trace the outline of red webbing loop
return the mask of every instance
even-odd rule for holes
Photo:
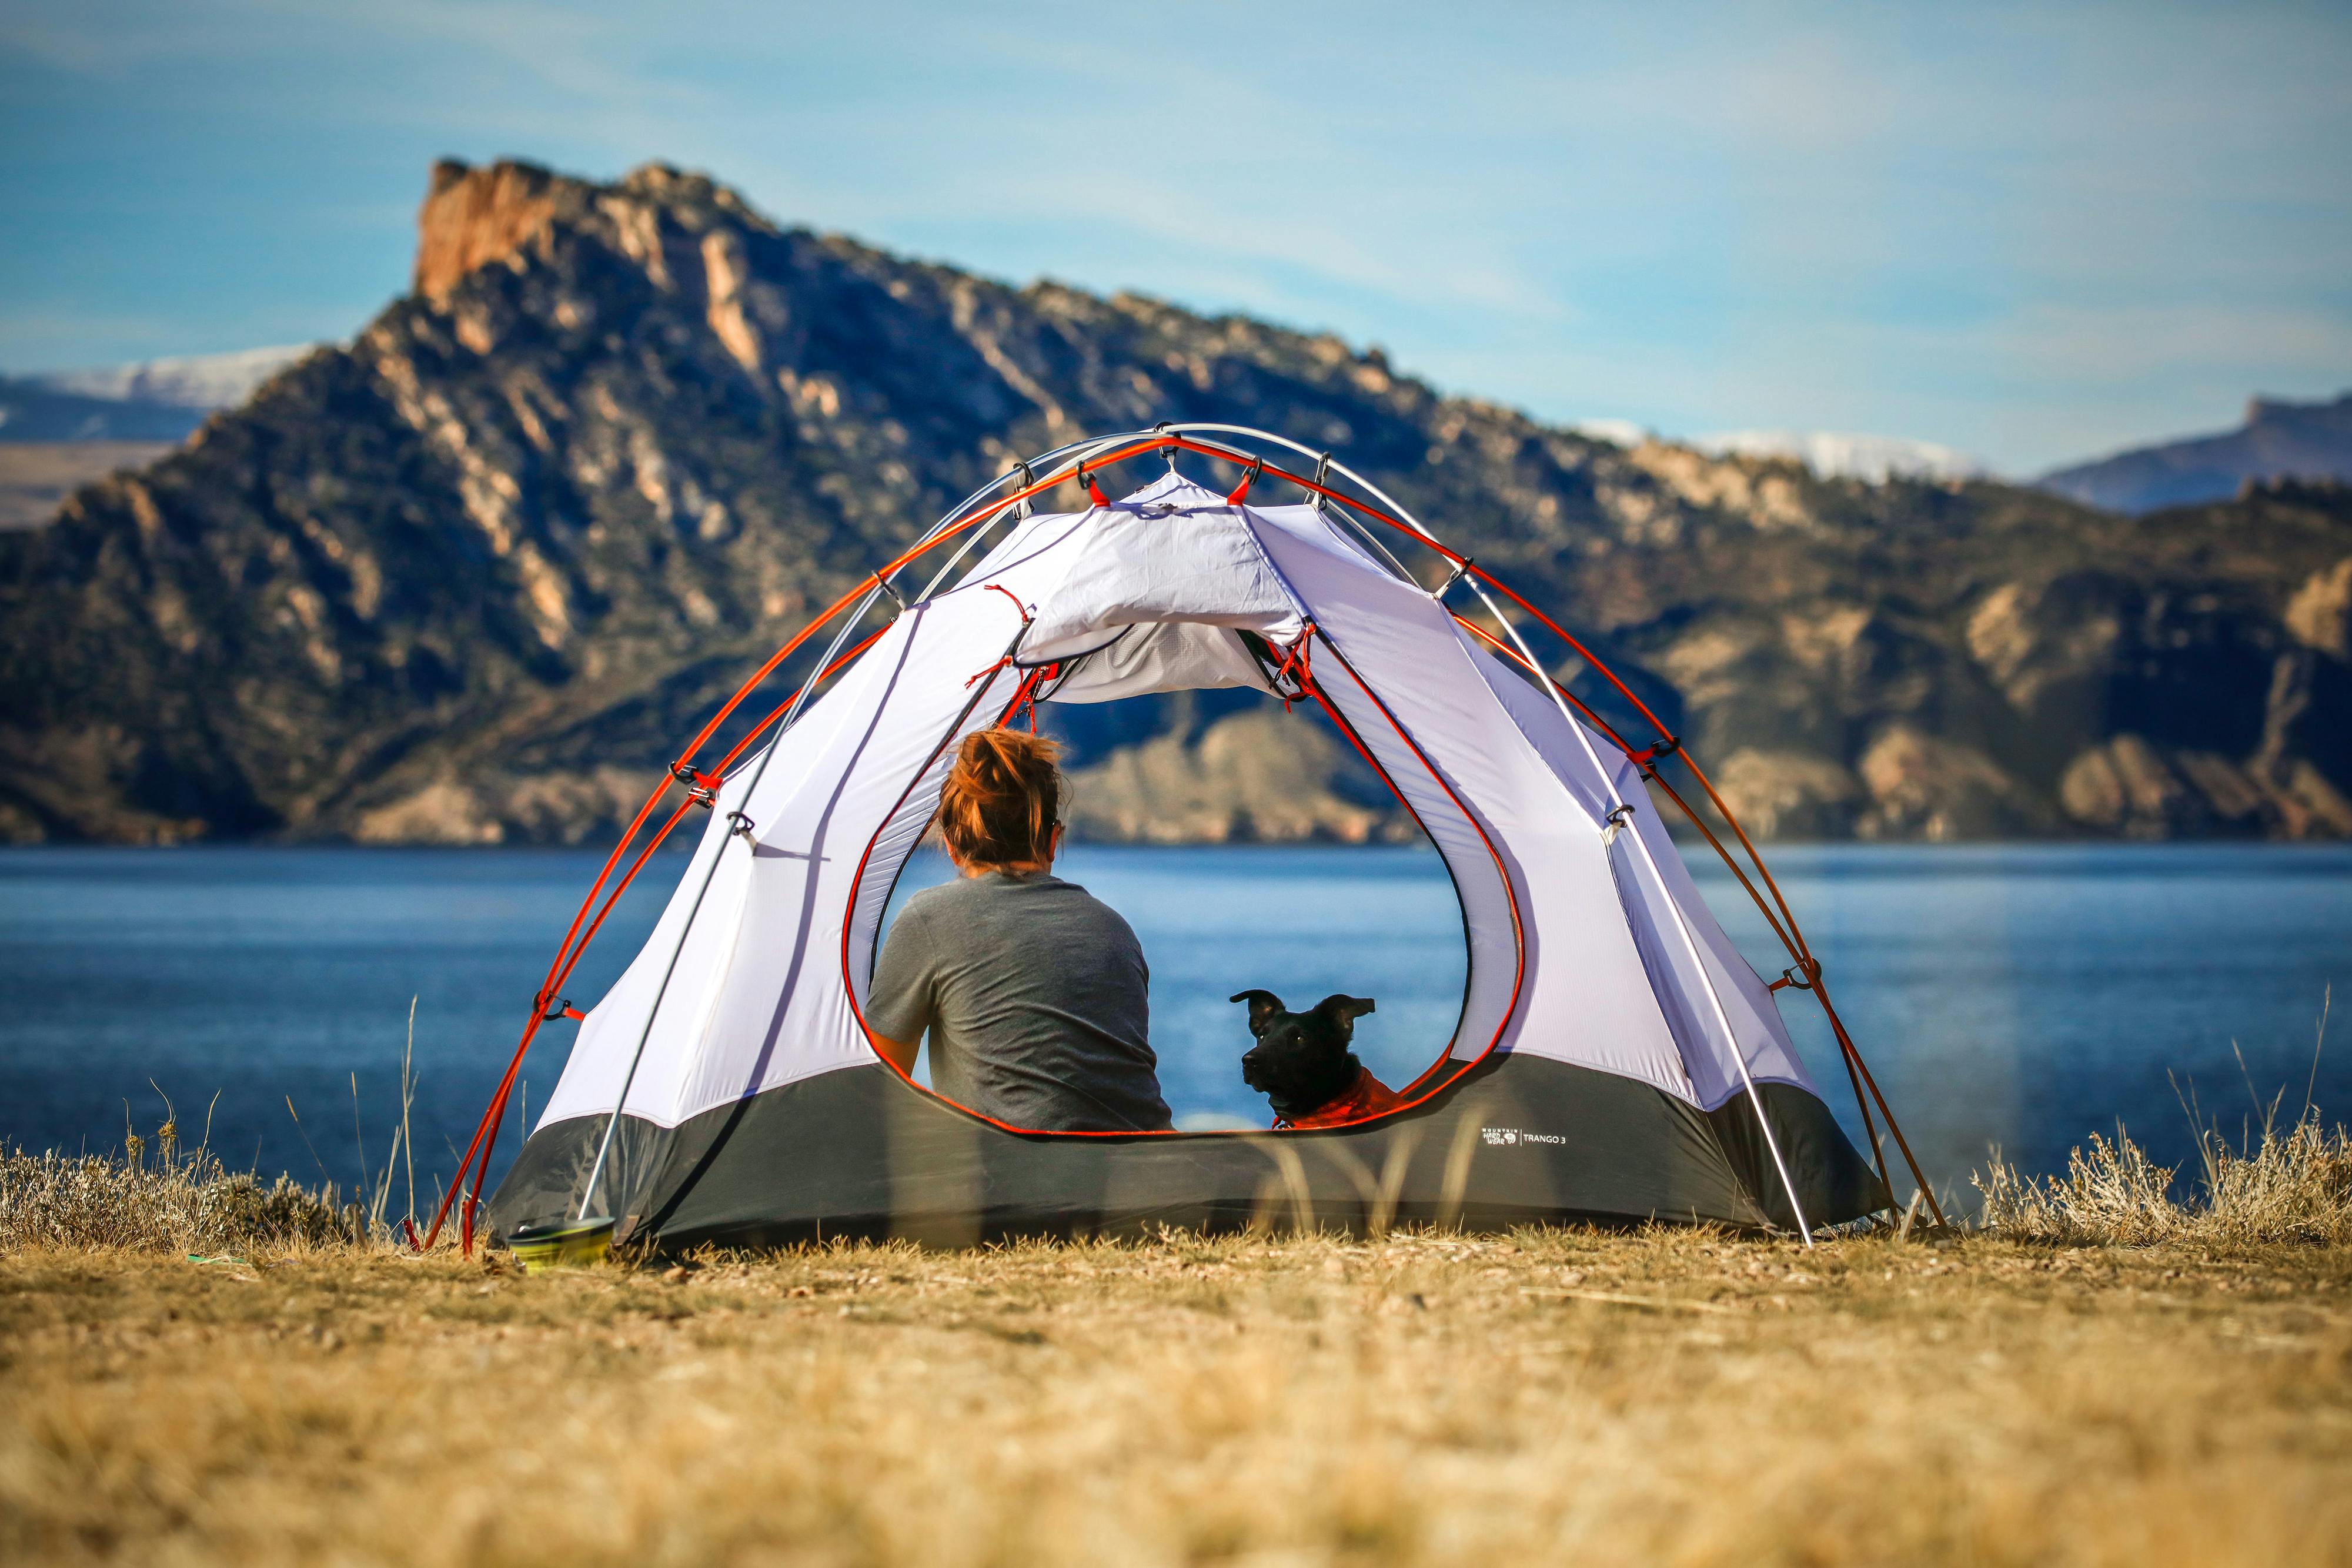
[[[555,1021],[560,1019],[584,1020],[585,1015],[572,1005],[569,998],[560,998],[551,991],[542,991],[534,1000],[540,1010],[542,1021]]]
[[[1307,621],[1294,643],[1283,653],[1283,658],[1268,678],[1269,686],[1282,701],[1285,712],[1289,712],[1293,702],[1312,690],[1311,643],[1317,629],[1313,621]],[[1287,677],[1295,689],[1293,694],[1285,694],[1281,685]]]
[[[1261,456],[1252,463],[1234,489],[1229,493],[1226,498],[1226,505],[1230,507],[1240,507],[1245,500],[1254,481],[1265,469],[1264,460]]]
[[[1007,653],[995,663],[967,679],[963,685],[968,689],[1009,666],[1015,664],[1014,653]],[[1032,622],[1033,617],[1028,607],[1009,589],[999,583],[983,584],[983,591],[995,591],[1003,594],[1013,602],[1021,617],[1024,629]],[[1024,690],[1027,683],[1024,679]]]
[[[1029,731],[1034,735],[1038,733],[1037,693],[1058,674],[1061,666],[1057,662],[1033,669],[1024,677],[1015,694],[1003,723],[1009,723],[1025,709]]]

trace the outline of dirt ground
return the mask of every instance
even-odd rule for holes
[[[635,1274],[614,1266],[526,1278],[443,1255],[420,1262],[351,1249],[203,1262],[150,1253],[34,1249],[0,1256],[0,1561],[182,1563],[2352,1563],[2352,1249],[2050,1249],[1990,1239],[1792,1245],[1668,1230],[1361,1240],[1234,1239],[943,1253],[866,1246]]]

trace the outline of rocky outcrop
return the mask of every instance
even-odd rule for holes
[[[476,268],[516,257],[527,243],[545,230],[556,214],[558,194],[568,197],[575,209],[587,194],[578,182],[563,181],[536,166],[510,162],[478,170],[454,160],[442,160],[431,171],[428,193],[420,211],[412,287],[420,295],[439,298]]]
[[[1019,289],[768,221],[711,180],[656,164],[604,185],[512,164],[436,167],[421,217],[416,284],[351,341],[300,359],[157,464],[79,489],[50,528],[0,536],[0,837],[26,839],[354,838],[375,841],[576,841],[606,834],[725,692],[793,629],[1010,460],[1087,432],[1196,418],[1257,424],[1334,449],[1580,631],[1675,727],[1762,830],[1782,836],[1983,837],[2031,832],[2342,834],[2352,785],[2352,497],[2332,486],[2274,484],[2226,502],[2133,520],[1998,483],[1824,480],[1796,463],[1645,443],[1629,450],[1432,389],[1338,340],[1044,283]],[[1399,831],[1392,807],[1304,712],[1285,716],[1243,694],[1206,693],[1048,712],[1072,744],[1083,830],[1118,838],[1344,839]],[[1613,695],[1571,660],[1560,674],[1628,725]]]
[[[1260,710],[1222,717],[1192,739],[1180,731],[1115,750],[1107,760],[1072,775],[1072,829],[1085,837],[1149,842],[1410,841],[1419,830],[1359,768],[1343,767],[1344,750],[1326,729],[1286,721],[1278,710]]]

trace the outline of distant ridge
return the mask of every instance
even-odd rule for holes
[[[1959,480],[1992,477],[1991,467],[1981,459],[1949,446],[1919,440],[1839,432],[1748,430],[1695,436],[1690,444],[1716,455],[1780,456],[1802,462],[1822,477],[1850,477],[1880,484],[1893,478]]]
[[[598,183],[520,163],[436,166],[419,218],[416,283],[351,340],[301,356],[158,463],[76,490],[48,528],[0,533],[0,840],[352,839],[372,841],[574,841],[607,834],[725,692],[817,605],[856,584],[940,511],[1017,458],[1083,434],[1193,418],[1255,424],[1338,453],[1586,636],[1706,762],[1755,830],[1780,837],[2352,836],[2352,490],[2294,483],[2135,521],[2039,490],[1967,477],[1878,485],[1649,438],[1625,447],[1432,387],[1338,338],[1041,282],[1021,288],[768,220],[726,185],[659,163]],[[1199,840],[1381,837],[1411,828],[1328,735],[1244,693],[1207,692],[1048,713],[1075,744],[1076,827],[1101,836]],[[1614,697],[1566,662],[1560,671],[1606,709]]]
[[[2250,483],[2285,480],[2352,479],[2352,392],[2330,401],[2306,402],[2255,398],[2249,404],[2244,423],[2233,431],[2137,447],[2098,460],[2058,469],[2036,481],[2042,487],[2088,505],[2134,514],[2231,497]]]
[[[1958,480],[1994,477],[1992,469],[1981,459],[1947,445],[1913,439],[1827,431],[1776,430],[1739,430],[1683,438],[1680,444],[1716,456],[1746,456],[1795,461],[1824,478],[1853,478],[1878,485],[1894,478]],[[1633,421],[1617,418],[1598,418],[1576,422],[1571,427],[1580,434],[1630,449],[1650,441],[1666,440]]]
[[[268,379],[319,345],[297,345],[262,348],[207,356],[157,359],[113,367],[38,372],[0,379],[0,443],[129,442],[174,442],[185,439],[214,412],[241,404]]]
[[[203,356],[161,358],[106,368],[42,372],[25,379],[53,391],[100,399],[166,404],[207,411],[232,407],[244,402],[272,375],[321,345],[302,344],[264,347]]]

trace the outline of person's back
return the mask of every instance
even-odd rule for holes
[[[908,1073],[928,1030],[932,1088],[958,1104],[1016,1127],[1050,1131],[1160,1130],[1171,1125],[1148,1040],[1148,968],[1134,933],[1115,911],[1049,871],[1059,839],[1059,781],[1051,741],[993,729],[966,737],[942,795],[940,835],[962,876],[910,897],[882,946],[864,1014],[877,1050]]]

